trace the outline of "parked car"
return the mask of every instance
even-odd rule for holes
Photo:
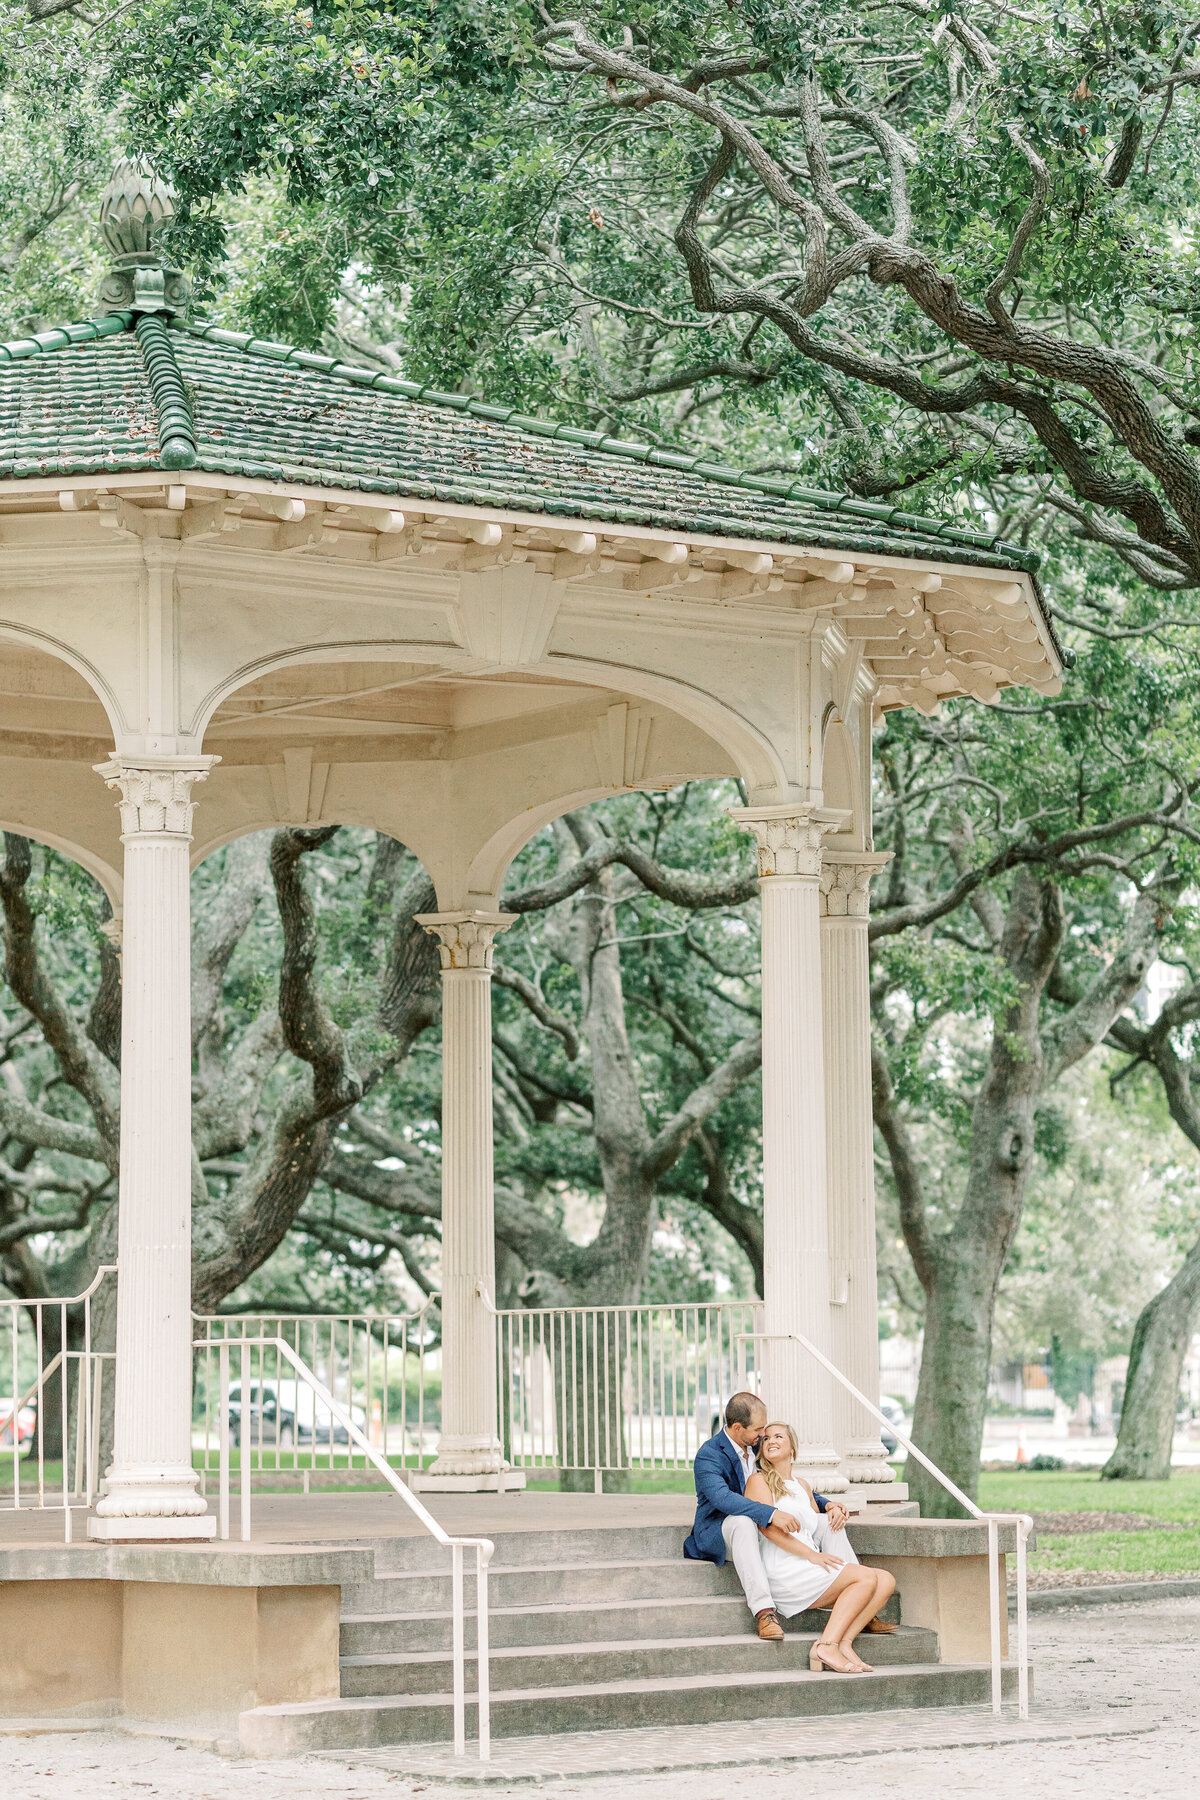
[[[36,1409],[32,1406],[23,1406],[16,1411],[15,1440],[17,1448],[23,1454],[28,1454],[36,1427]],[[13,1399],[0,1397],[0,1450],[12,1448],[14,1444]]]
[[[273,1383],[251,1382],[247,1424],[250,1443],[276,1446],[280,1448],[292,1448],[296,1441],[296,1422],[294,1412],[285,1405],[281,1405],[277,1389]],[[244,1426],[242,1386],[240,1382],[231,1384],[229,1391],[230,1440],[233,1445],[241,1445]]]
[[[891,1426],[905,1429],[905,1413],[902,1404],[892,1396],[882,1396],[880,1402],[880,1408]],[[899,1450],[899,1441],[894,1432],[886,1427],[881,1427],[881,1440],[889,1458]]]
[[[290,1449],[298,1444],[323,1445],[347,1445],[350,1440],[349,1433],[339,1421],[332,1419],[328,1410],[305,1384],[286,1380],[278,1383],[272,1381],[252,1382],[250,1388],[250,1443]],[[232,1444],[240,1444],[242,1427],[242,1393],[240,1381],[230,1385],[230,1435]],[[357,1426],[366,1430],[366,1413],[361,1405],[341,1402]]]

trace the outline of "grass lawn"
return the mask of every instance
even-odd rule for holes
[[[992,1508],[1035,1512],[1104,1512],[1142,1515],[1166,1523],[1190,1526],[1200,1531],[1200,1469],[1180,1469],[1168,1481],[1148,1482],[1101,1481],[1098,1472],[1048,1473],[1017,1472],[981,1473],[979,1487],[980,1505]]]
[[[1043,1580],[1057,1572],[1089,1571],[1109,1575],[1200,1575],[1200,1470],[1178,1470],[1169,1482],[1101,1482],[1098,1472],[1058,1473],[983,1473],[980,1479],[980,1504],[1000,1510],[1021,1510],[1037,1515],[1133,1515],[1135,1528],[1104,1529],[1104,1519],[1093,1516],[1086,1523],[1099,1528],[1077,1531],[1040,1530],[1030,1567]]]

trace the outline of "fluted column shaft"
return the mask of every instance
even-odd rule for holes
[[[792,805],[735,811],[734,816],[758,841],[762,916],[764,1329],[768,1335],[802,1332],[827,1356],[831,1354],[827,1229],[825,1115],[819,912],[821,841],[829,822],[812,806]],[[845,1490],[833,1437],[832,1381],[801,1347],[769,1340],[765,1347],[763,1396],[770,1416],[793,1424],[800,1441],[797,1467],[824,1492]]]
[[[828,1184],[828,1222],[833,1362],[872,1401],[879,1395],[878,1327],[868,953],[869,885],[872,877],[889,859],[885,853],[825,852],[821,881],[821,944]],[[835,1383],[834,1394],[834,1434],[844,1473],[852,1486],[887,1484],[895,1480],[874,1418]]]
[[[114,1454],[89,1530],[93,1537],[127,1540],[212,1536],[215,1530],[192,1467],[190,910],[189,877],[193,783],[204,779],[214,758],[115,760],[97,770],[119,792],[124,852],[124,916],[122,946],[122,1058]]]
[[[480,1294],[480,1288],[495,1302],[491,978],[494,937],[514,921],[513,915],[474,913],[423,914],[418,921],[438,939],[442,968],[442,1076],[442,1427],[439,1454],[429,1473],[436,1480],[454,1480],[456,1486],[490,1485],[506,1467],[498,1434],[495,1323]]]

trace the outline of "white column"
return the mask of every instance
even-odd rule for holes
[[[494,938],[515,921],[515,915],[479,912],[420,915],[417,920],[438,939],[442,970],[442,1379],[442,1429],[438,1456],[427,1476],[415,1479],[413,1486],[470,1491],[521,1486],[524,1478],[507,1471],[498,1434],[495,1322],[480,1293],[495,1301],[491,983]]]
[[[193,783],[205,779],[215,758],[118,757],[96,769],[118,793],[124,851],[121,1110],[114,1453],[88,1532],[94,1538],[129,1541],[213,1537],[215,1529],[192,1466],[190,914],[189,877]]]
[[[802,1331],[826,1356],[831,1356],[827,1226],[825,1116],[819,908],[822,836],[840,818],[805,803],[736,810],[732,816],[754,834],[758,844],[762,921],[764,1272],[764,1330],[768,1335]],[[763,1395],[770,1417],[792,1423],[800,1440],[798,1467],[822,1493],[845,1491],[833,1438],[832,1380],[804,1349],[781,1341],[765,1345]]]
[[[879,1400],[878,1332],[868,947],[869,883],[890,856],[862,851],[825,851],[821,879],[821,944],[828,1178],[828,1223],[833,1359],[837,1367],[871,1400]],[[845,1476],[855,1490],[885,1487],[895,1481],[874,1418],[834,1384],[834,1433]]]

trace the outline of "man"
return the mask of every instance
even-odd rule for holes
[[[724,1430],[700,1446],[693,1466],[698,1505],[693,1530],[684,1547],[685,1556],[723,1566],[729,1552],[761,1639],[780,1642],[784,1635],[762,1565],[758,1530],[772,1524],[790,1533],[801,1528],[794,1515],[745,1499],[745,1486],[756,1466],[755,1450],[768,1420],[767,1410],[757,1394],[743,1392],[733,1395],[726,1406]],[[843,1506],[814,1493],[814,1501],[834,1532],[842,1529],[849,1515]]]

